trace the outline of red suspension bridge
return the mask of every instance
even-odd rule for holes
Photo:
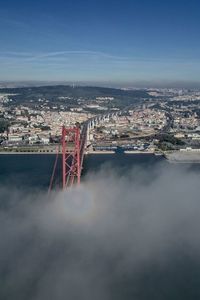
[[[86,122],[82,126],[78,126],[71,128],[62,127],[61,147],[62,159],[62,188],[65,189],[73,186],[73,184],[80,184],[81,175],[84,156],[86,146],[87,136],[88,124]],[[53,184],[55,178],[55,174],[58,162],[59,150],[59,146],[57,152],[57,153],[54,165],[53,171],[50,182],[49,192],[52,190]]]
[[[78,126],[67,128],[64,125],[62,128],[62,135],[60,144],[61,146],[61,152],[58,147],[52,175],[51,178],[49,188],[49,192],[52,190],[53,184],[55,178],[56,170],[58,162],[58,158],[60,151],[62,154],[62,188],[65,189],[73,186],[73,184],[80,184],[82,168],[85,151],[87,144],[88,131],[93,128],[97,125],[101,124],[109,120],[110,117],[118,116],[119,112],[110,114],[100,115],[90,119]]]

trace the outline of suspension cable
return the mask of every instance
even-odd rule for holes
[[[52,189],[54,179],[55,175],[55,173],[57,165],[58,158],[59,152],[59,146],[57,146],[56,149],[56,156],[54,164],[53,171],[51,177],[49,186],[48,191],[48,193],[49,195]]]

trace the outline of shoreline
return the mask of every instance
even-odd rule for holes
[[[96,150],[98,151],[93,151],[85,152],[85,155],[91,155],[95,154],[93,155],[100,154],[115,154],[115,151],[109,150],[108,151],[104,150],[106,151],[102,150],[103,151],[99,150],[100,151]]]
[[[1,153],[0,151],[0,155],[27,155],[25,154],[30,155],[47,155],[45,154],[50,155],[56,155],[57,153],[55,152],[16,152],[12,151],[14,152],[10,151],[11,152],[2,151]],[[59,153],[60,155],[61,153],[61,152]]]
[[[200,164],[200,152],[195,150],[193,151],[179,151],[165,152],[164,155],[165,159],[170,163],[179,164]]]
[[[58,152],[24,152],[23,151],[19,152],[9,151],[10,152],[5,151],[1,151],[0,154],[1,155],[57,155]],[[97,155],[114,154],[112,155],[119,154],[114,151],[96,151],[92,152],[85,152],[85,155]],[[123,151],[125,152],[120,152],[120,154],[142,154],[146,155],[148,154],[155,155],[155,152],[151,151]],[[62,155],[62,152],[59,152],[58,154],[61,155]]]
[[[169,162],[167,163],[174,164],[200,164],[200,160],[194,160],[192,161],[193,160],[189,161],[179,160],[180,161],[176,160],[172,160],[174,161],[167,159],[165,159]]]
[[[6,154],[11,155],[15,154],[18,155],[29,154],[27,155],[35,154],[33,155],[38,154],[42,154],[40,155],[44,154],[48,154],[53,155],[58,153],[56,152],[46,152],[40,151],[42,152],[38,151],[33,152],[35,151],[0,151],[0,155],[4,155]],[[62,154],[60,151],[59,154]]]
[[[127,154],[155,154],[155,152],[153,151],[143,151],[135,150],[137,151],[132,150],[128,151],[130,150],[125,150],[124,153]]]

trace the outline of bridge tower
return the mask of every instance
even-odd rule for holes
[[[82,168],[85,150],[87,146],[87,140],[88,124],[85,122],[83,125],[70,128],[62,127],[61,145],[62,163],[62,186],[63,190],[73,186],[73,184],[80,184]],[[54,180],[56,176],[56,172],[57,166],[59,159],[58,159],[60,152],[60,147],[58,146],[55,160],[49,186],[48,192],[50,193],[53,187]]]
[[[81,172],[81,167],[82,169],[81,162],[81,143],[80,128],[78,127],[70,128],[66,128],[64,125],[62,128],[62,188],[65,189],[68,187],[71,187],[74,183],[79,184],[80,184]]]

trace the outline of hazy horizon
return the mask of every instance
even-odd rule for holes
[[[200,89],[200,82],[180,81],[175,81],[169,82],[171,81],[159,82],[138,81],[132,82],[113,82],[107,81],[109,82],[87,81],[67,81],[63,80],[59,81],[47,80],[0,80],[0,89],[7,85],[10,86],[10,85],[16,87],[36,86],[49,85],[51,86],[56,85],[63,85],[86,86],[94,86],[98,87],[115,88],[128,88],[132,89],[137,88],[135,89],[156,88],[165,88],[196,89]],[[2,84],[3,87],[1,87]]]

